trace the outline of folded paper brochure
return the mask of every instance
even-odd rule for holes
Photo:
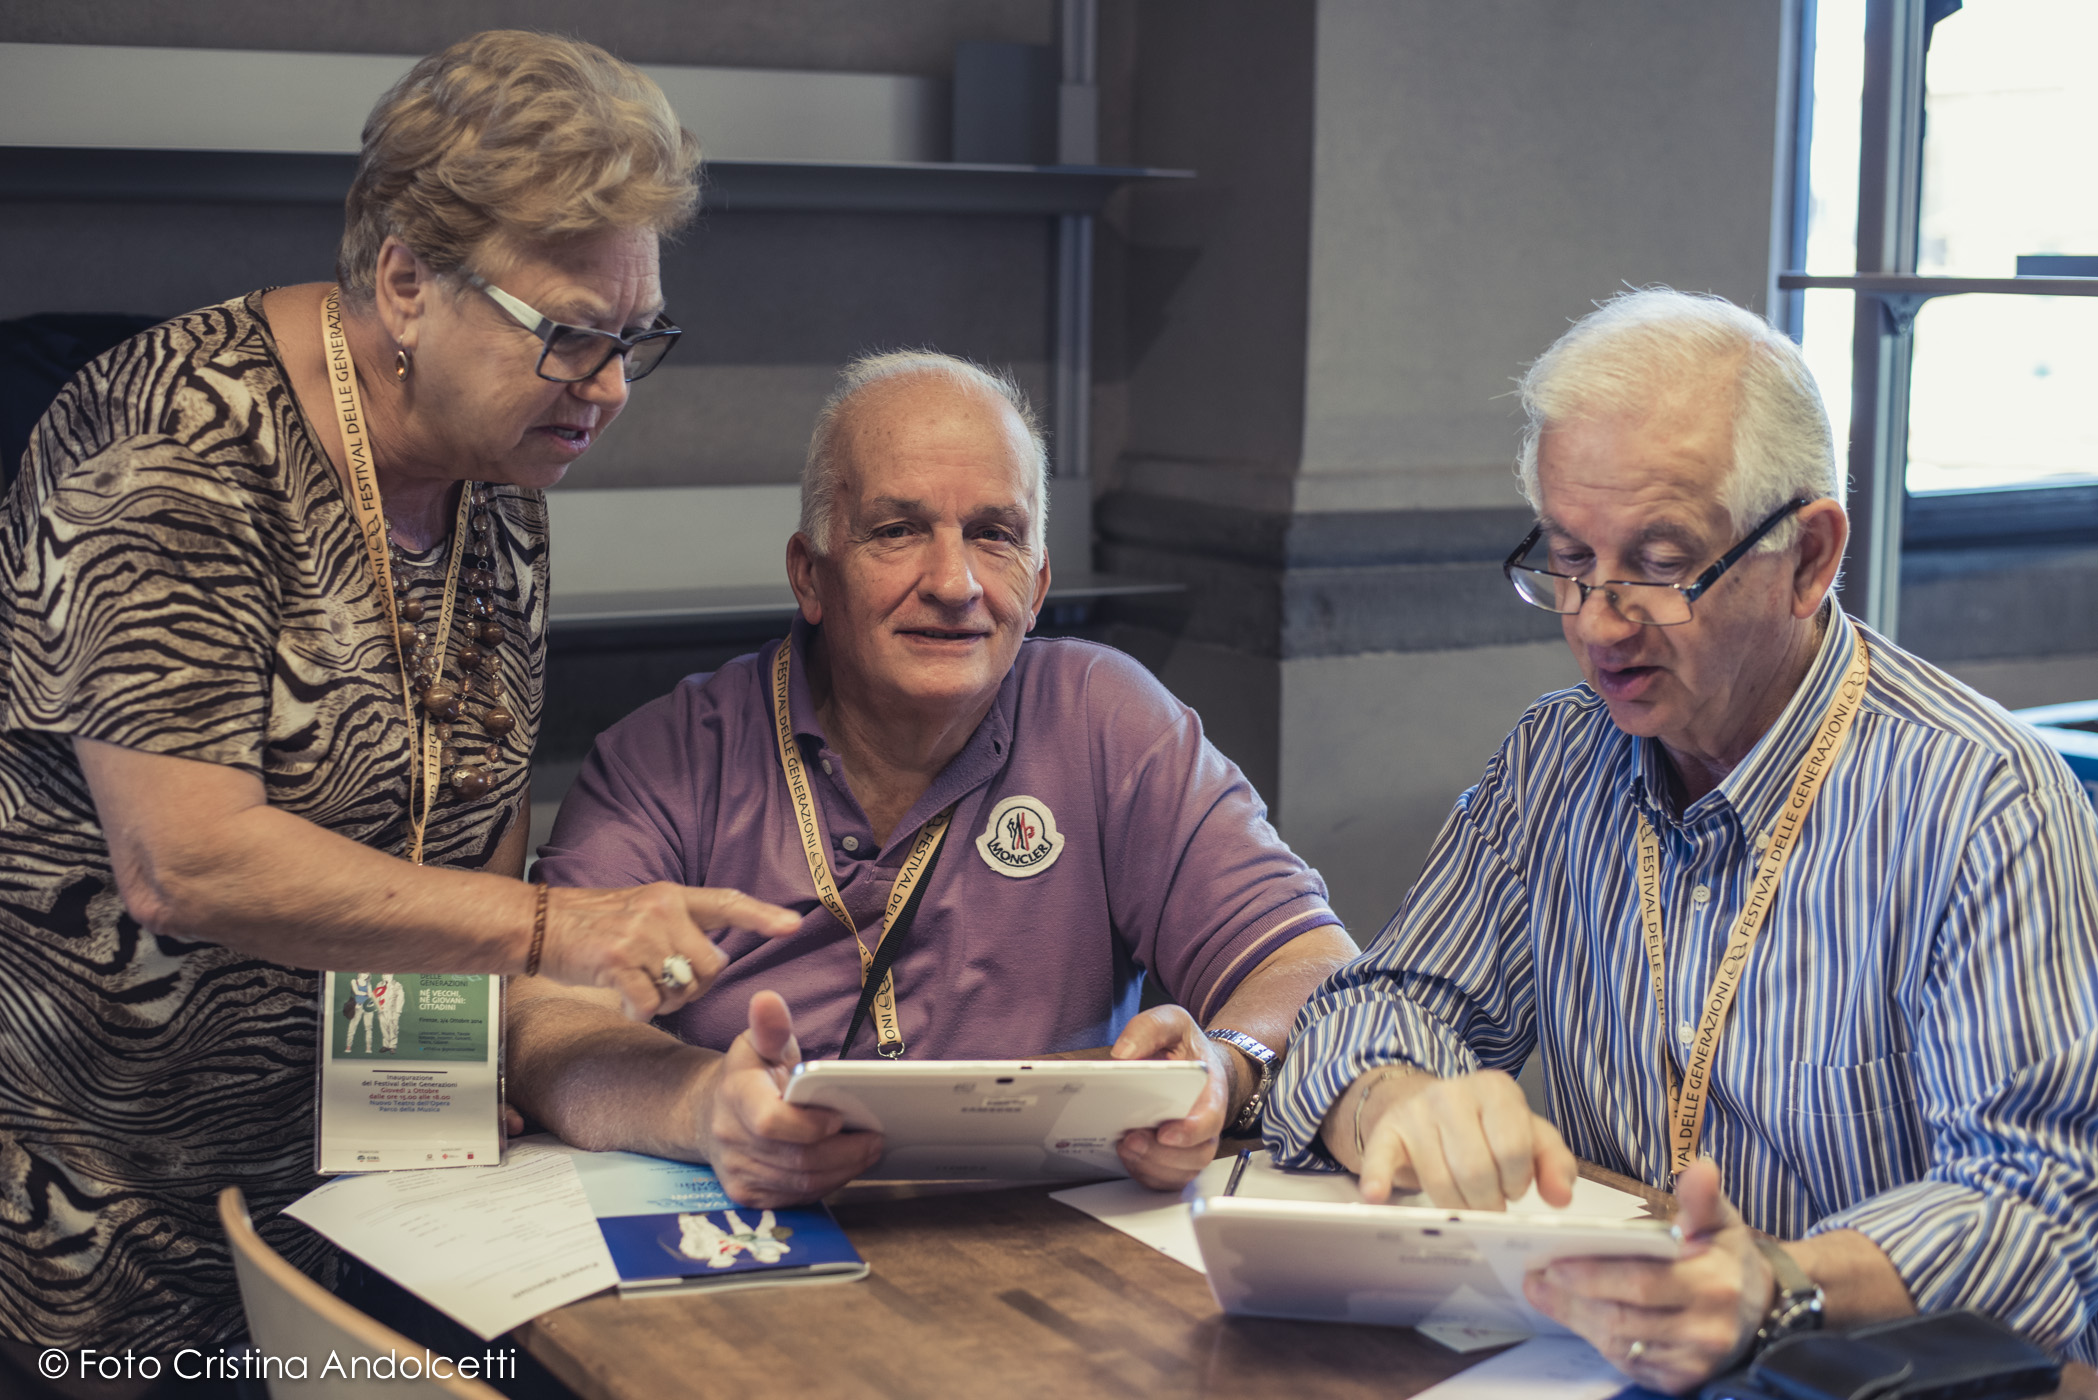
[[[827,1209],[820,1205],[788,1210],[754,1210],[734,1205],[709,1167],[614,1151],[575,1155],[572,1159],[618,1273],[621,1293],[727,1289],[806,1281],[841,1281],[864,1277],[870,1271]]]

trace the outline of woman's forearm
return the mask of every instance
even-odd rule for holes
[[[516,878],[490,873],[415,865],[331,833],[279,810],[264,806],[228,822],[209,841],[183,851],[159,873],[156,932],[229,946],[290,966],[321,968],[384,966],[392,971],[521,973],[528,953],[536,892]]]
[[[75,743],[109,847],[118,889],[135,920],[156,933],[228,946],[297,968],[512,973],[525,971],[544,897],[543,977],[566,985],[602,988],[616,995],[630,1020],[670,1014],[704,993],[725,961],[707,930],[736,927],[775,937],[795,932],[802,916],[731,890],[695,889],[662,882],[611,889],[536,890],[507,874],[422,867],[363,846],[268,805],[258,778],[230,767],[132,751],[80,738]],[[522,868],[526,813],[521,811],[490,862],[506,872]]]
[[[238,770],[77,739],[76,746],[106,834],[120,891],[134,919],[155,933],[236,948],[286,965],[313,969],[383,966],[396,971],[515,972],[523,970],[532,931],[535,893],[517,880],[496,874],[417,866],[357,843],[267,804],[259,780]]]

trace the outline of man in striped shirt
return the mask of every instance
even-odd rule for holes
[[[1538,700],[1452,813],[1417,884],[1380,937],[1306,1003],[1268,1114],[1268,1142],[1284,1165],[1358,1169],[1366,1199],[1419,1188],[1440,1205],[1495,1209],[1530,1186],[1565,1204],[1577,1156],[1675,1190],[1688,1243],[1679,1261],[1568,1260],[1529,1277],[1528,1297],[1646,1385],[1681,1390],[1790,1330],[1973,1306],[2072,1356],[2092,1358],[2098,1335],[2098,820],[2064,764],[1988,700],[1848,619],[1830,596],[1848,534],[1826,416],[1798,349],[1759,319],[1717,300],[1652,289],[1619,297],[1573,327],[1526,375],[1523,483],[1541,524],[1507,565],[1522,599],[1557,612],[1588,685]],[[1540,1054],[1550,1119],[1533,1115],[1509,1073]]]

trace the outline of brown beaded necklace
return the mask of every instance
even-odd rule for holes
[[[394,563],[401,555],[385,519],[356,373],[341,312],[339,286],[323,298],[322,345],[350,485],[349,500],[381,603],[397,642],[395,652],[411,746],[407,859],[421,865],[429,814],[439,788],[447,786],[464,799],[484,796],[493,788],[501,738],[516,722],[502,700],[500,674],[492,651],[503,637],[491,593],[496,583],[493,529],[486,512],[493,493],[469,481],[462,486],[451,532],[453,545],[435,596],[434,636],[425,637],[416,624],[427,612],[424,601],[395,579]],[[487,703],[476,717],[489,739],[473,763],[454,740],[453,724],[466,714],[478,674]],[[455,618],[461,613],[462,671],[457,685],[445,685],[442,672]],[[403,353],[397,375],[405,375],[407,362]],[[412,603],[412,619],[402,611]]]
[[[468,483],[469,505],[465,537],[451,541],[453,548],[466,550],[458,575],[461,642],[456,651],[458,681],[448,682],[432,636],[417,626],[429,614],[429,605],[417,595],[418,585],[433,585],[441,597],[447,569],[416,564],[388,532],[399,643],[425,722],[436,725],[441,783],[463,800],[479,799],[493,789],[504,757],[504,739],[515,729],[515,717],[505,703],[498,649],[505,636],[493,595],[497,582],[494,531],[488,512],[494,494],[488,486]],[[459,731],[463,721],[479,727],[483,739],[478,745]]]

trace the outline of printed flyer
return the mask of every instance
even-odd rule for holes
[[[498,1165],[501,1159],[501,979],[490,975],[370,972],[324,973],[315,1169],[322,1174],[433,1167]]]
[[[621,1293],[698,1289],[712,1290],[806,1281],[841,1281],[865,1277],[869,1268],[823,1205],[776,1211],[736,1207],[707,1166],[618,1152],[577,1153],[572,1159],[619,1275]]]

